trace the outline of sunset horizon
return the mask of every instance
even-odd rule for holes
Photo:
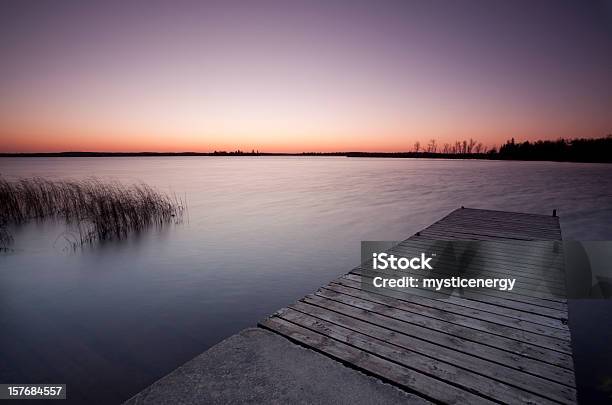
[[[13,145],[24,145],[10,150],[7,146],[10,142],[0,147],[0,153],[16,154],[43,153],[83,152],[102,153],[141,153],[145,152],[160,153],[197,153],[230,152],[234,151],[267,153],[274,154],[327,153],[364,152],[380,152],[389,153],[414,151],[416,141],[423,149],[434,139],[440,150],[445,144],[451,145],[457,142],[472,140],[477,143],[482,143],[484,150],[498,149],[504,143],[514,139],[517,143],[523,142],[548,141],[580,139],[596,139],[610,137],[610,132],[583,136],[573,136],[569,134],[565,136],[518,136],[510,134],[499,138],[494,142],[485,143],[479,138],[470,136],[451,138],[442,138],[447,140],[443,142],[438,138],[406,138],[401,142],[383,144],[379,143],[358,142],[334,145],[321,136],[317,142],[309,143],[285,143],[286,146],[260,143],[244,144],[236,144],[222,143],[203,145],[197,143],[189,144],[175,143],[170,147],[164,146],[162,142],[140,142],[136,144],[130,142],[94,143],[90,140],[67,143],[59,143],[55,138],[47,142],[42,141],[36,146],[29,146],[16,139]]]
[[[161,2],[149,2],[146,7],[116,3],[93,3],[49,5],[11,4],[0,17],[0,48],[5,56],[0,69],[0,87],[4,90],[0,108],[0,153],[23,153],[74,151],[113,152],[211,152],[215,150],[258,150],[274,153],[361,151],[401,152],[434,138],[440,144],[473,138],[491,149],[512,138],[523,141],[602,137],[612,132],[612,88],[608,68],[612,66],[611,13],[608,3],[579,4],[568,2],[517,3],[485,2],[442,6],[435,2],[387,2],[379,7],[367,2],[294,3],[267,1],[254,8],[241,7],[238,3],[186,2],[180,8]]]
[[[309,154],[326,154],[359,152],[382,153],[394,153],[415,152],[415,142],[419,142],[423,152],[427,147],[428,143],[433,139],[439,149],[438,152],[442,152],[443,145],[452,145],[457,141],[468,141],[472,139],[475,143],[480,143],[480,139],[469,138],[459,138],[447,143],[441,143],[437,138],[421,139],[415,138],[413,142],[397,146],[389,145],[378,147],[374,145],[369,147],[363,145],[357,146],[319,147],[287,148],[271,147],[267,148],[256,145],[244,145],[240,146],[230,145],[221,145],[206,147],[191,148],[176,146],[167,149],[161,146],[143,147],[123,147],[116,145],[105,147],[82,147],[68,146],[64,148],[56,145],[48,148],[0,149],[0,153],[7,154],[57,154],[66,153],[135,154],[144,153],[167,154],[183,154],[187,153],[202,154],[210,154],[222,152],[236,152],[245,153],[290,155]],[[549,141],[581,139],[599,139],[611,136],[610,134],[602,134],[602,136],[564,137],[539,137],[523,138],[512,136],[505,138],[501,142],[486,144],[482,143],[483,151],[497,150],[501,145],[512,140],[518,143],[526,142]]]

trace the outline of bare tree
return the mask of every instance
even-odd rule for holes
[[[416,141],[414,144],[414,150],[417,154],[420,150],[421,145],[419,141]]]
[[[436,153],[437,147],[437,143],[435,139],[431,139],[428,145],[428,152],[432,153]]]
[[[472,153],[474,146],[476,145],[476,141],[474,139],[470,138],[468,145],[467,153]]]

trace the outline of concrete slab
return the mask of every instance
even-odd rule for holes
[[[166,376],[128,400],[125,404],[223,404],[227,403],[306,404],[372,404],[425,403],[423,399],[405,392],[376,378],[364,374],[323,355],[295,344],[277,334],[258,328],[249,328],[223,341]]]

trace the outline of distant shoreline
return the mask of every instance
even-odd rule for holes
[[[407,152],[311,152],[289,153],[268,153],[253,149],[249,152],[238,149],[233,151],[193,152],[152,152],[148,151],[136,152],[101,152],[79,151],[24,153],[0,153],[0,157],[149,157],[172,156],[338,156],[349,157],[453,159],[509,160],[526,161],[544,161],[598,163],[612,163],[612,133],[604,137],[565,139],[516,142],[514,138],[497,148],[486,149],[483,144],[473,139],[458,141],[452,144],[446,143],[440,146],[434,138],[422,148],[420,142],[416,141],[413,151]]]
[[[46,152],[24,153],[0,153],[0,157],[146,157],[169,156],[347,156],[350,152],[315,152],[293,153],[276,153],[231,151],[233,152],[87,152],[77,151],[75,152]]]
[[[219,156],[242,157],[256,156],[265,157],[277,156],[298,157],[305,156],[375,158],[448,159],[473,160],[504,160],[527,161],[543,161],[589,163],[612,163],[612,156],[601,159],[594,157],[590,159],[582,159],[558,157],[541,158],[536,156],[532,158],[524,156],[518,157],[504,156],[494,153],[444,153],[422,152],[313,152],[289,153],[243,152],[239,151],[231,152],[83,152],[48,152],[26,153],[0,153],[0,157],[26,158],[47,157],[133,157],[212,157]]]

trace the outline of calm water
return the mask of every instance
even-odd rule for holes
[[[147,233],[120,243],[108,243],[74,252],[63,251],[63,227],[48,223],[28,225],[15,231],[14,252],[0,255],[0,382],[44,382],[67,383],[70,399],[116,403],[125,399],[219,341],[310,292],[358,264],[360,240],[402,240],[460,206],[549,214],[557,207],[565,238],[589,240],[612,239],[612,166],[568,163],[318,158],[282,158],[166,157],[158,158],[0,158],[0,173],[4,176],[43,176],[53,178],[78,178],[94,176],[127,182],[144,181],[164,191],[174,192],[187,198],[189,215],[187,223]],[[570,314],[582,402],[604,400],[603,384],[612,384],[611,317],[610,302],[572,303]]]

